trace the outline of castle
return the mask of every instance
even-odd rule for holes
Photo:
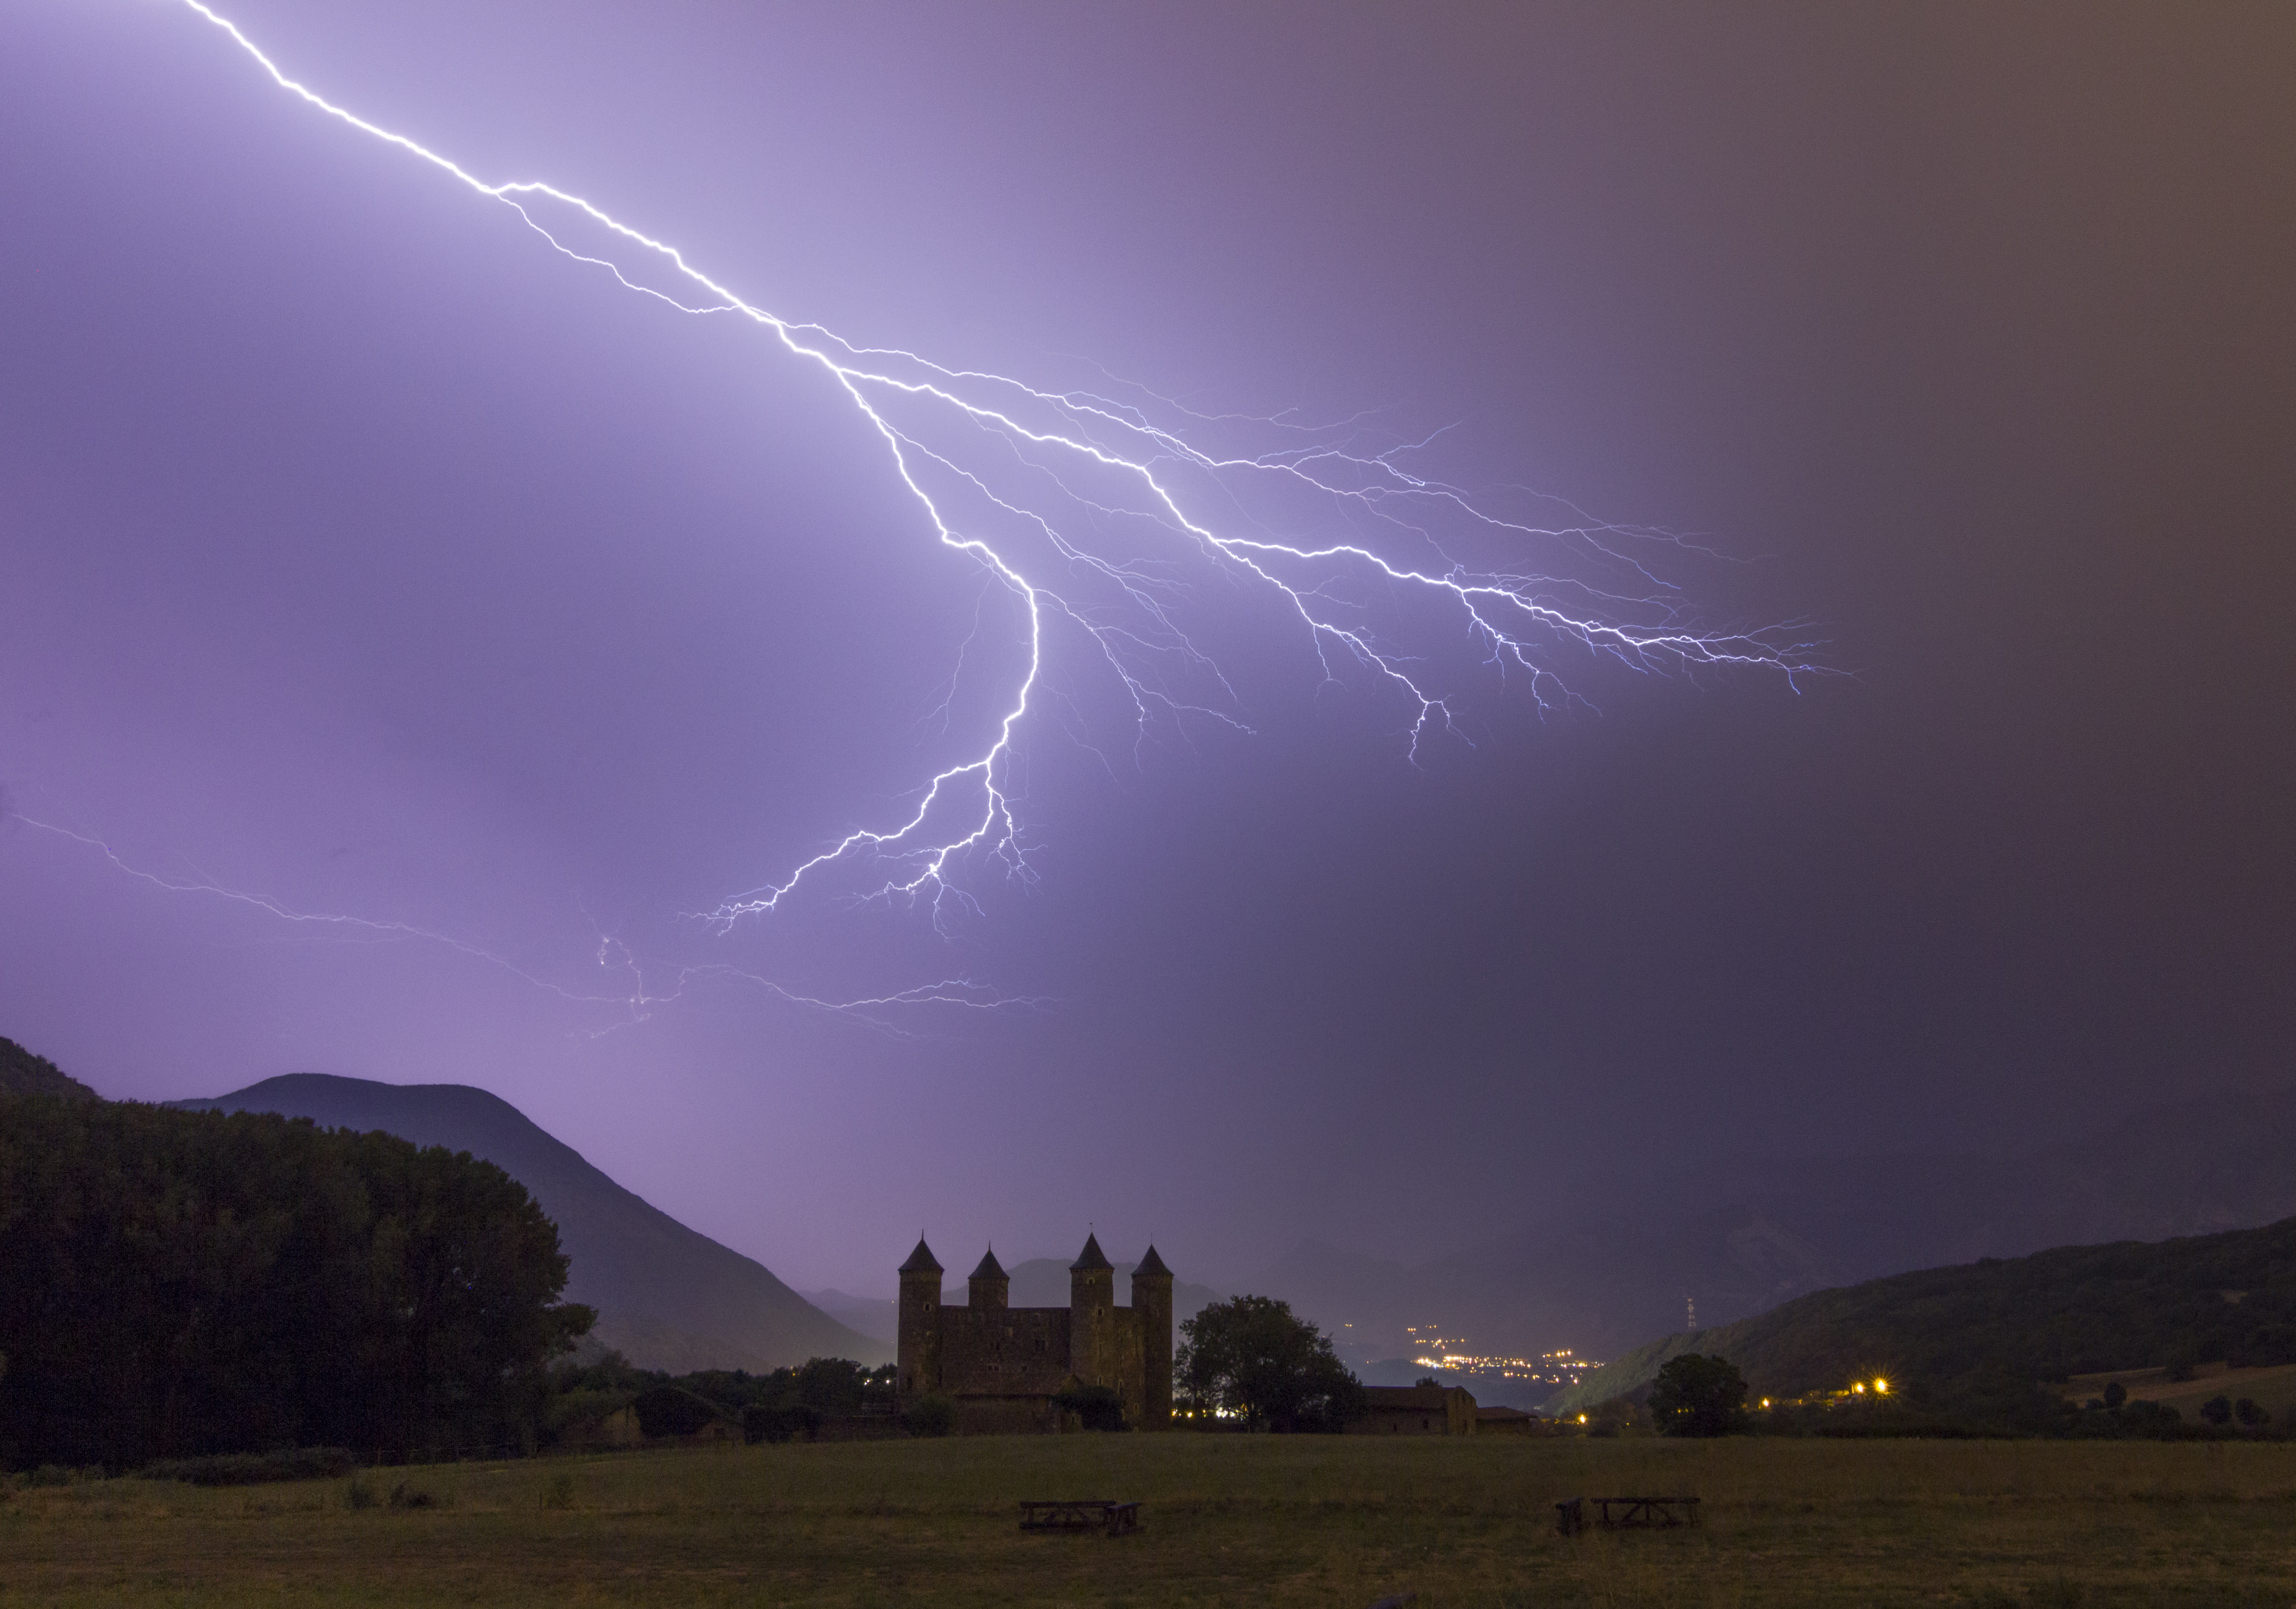
[[[898,1382],[905,1400],[937,1392],[955,1401],[957,1431],[968,1434],[1052,1432],[1076,1422],[1054,1400],[1088,1386],[1108,1388],[1121,1400],[1126,1425],[1139,1431],[1170,1429],[1173,1374],[1173,1277],[1152,1245],[1133,1273],[1130,1306],[1114,1305],[1114,1268],[1090,1235],[1070,1272],[1070,1299],[1067,1308],[1014,1309],[1008,1302],[1010,1280],[990,1250],[969,1277],[966,1306],[942,1305],[941,1268],[922,1239],[899,1270]]]

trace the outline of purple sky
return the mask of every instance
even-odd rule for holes
[[[1071,1252],[1088,1220],[1119,1256],[1152,1237],[1184,1277],[1236,1280],[1303,1233],[1399,1254],[1634,1188],[1711,1145],[1776,1152],[2024,1145],[2171,1095],[2290,1076],[2292,419],[2296,419],[2296,20],[2284,7],[831,6],[242,4],[225,8],[290,74],[489,179],[545,178],[670,242],[749,300],[848,336],[1062,387],[1122,375],[1201,413],[1362,420],[1358,446],[1446,435],[1410,464],[1522,510],[1530,487],[1621,523],[1694,533],[1726,556],[1658,550],[1707,627],[1815,619],[1844,677],[1653,677],[1559,657],[1595,714],[1472,673],[1451,623],[1400,607],[1390,623],[1456,680],[1468,735],[1406,758],[1392,698],[1319,683],[1313,653],[1251,588],[1193,578],[1185,603],[1253,734],[1197,718],[1139,746],[1086,653],[1054,653],[1014,770],[1038,880],[965,875],[978,905],[939,936],[922,913],[819,895],[720,935],[688,915],[780,878],[978,743],[1013,648],[976,568],[942,552],[866,426],[820,373],[726,319],[684,316],[562,259],[504,209],[282,93],[217,30],[164,0],[12,0],[0,21],[0,779],[15,808],[163,877],[454,940],[293,922],[216,893],[168,891],[21,819],[0,828],[0,1028],[113,1096],[209,1096],[290,1070],[483,1085],[637,1191],[799,1284],[882,1289],[922,1224],[945,1260]],[[839,1015],[719,974],[644,1013],[566,997],[628,992],[631,956],[658,989],[693,965],[845,999],[961,973],[1042,1008]]]

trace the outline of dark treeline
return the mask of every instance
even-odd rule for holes
[[[2287,1440],[2289,1428],[2253,1399],[2221,1393],[2201,1407],[2199,1423],[2188,1423],[2174,1405],[2133,1398],[2123,1384],[2107,1383],[2097,1397],[2080,1404],[2033,1381],[2000,1372],[1971,1373],[1941,1383],[1916,1379],[1892,1389],[1776,1402],[1774,1399],[1750,1408],[1747,1383],[1734,1364],[1719,1354],[1683,1353],[1664,1363],[1642,1404],[1619,1398],[1595,1411],[1588,1433],[1615,1435],[1646,1426],[1663,1435],[1694,1438],[1734,1435],[1839,1438],[1996,1438],[2043,1436],[2102,1440]]]
[[[136,1104],[0,1094],[0,1464],[132,1466],[146,1461],[299,1446],[331,1446],[402,1455],[462,1445],[530,1443],[551,1395],[546,1366],[592,1323],[590,1309],[559,1301],[568,1269],[554,1227],[521,1186],[491,1164],[379,1133],[357,1135],[268,1115],[186,1112]]]
[[[750,1442],[810,1439],[827,1431],[849,1430],[853,1421],[874,1415],[890,1425],[898,1408],[894,1365],[871,1369],[849,1359],[817,1358],[766,1374],[714,1370],[678,1375],[633,1367],[617,1352],[586,1363],[562,1362],[551,1370],[552,1399],[545,1415],[545,1437],[562,1446],[594,1443],[607,1417],[626,1408],[635,1414],[637,1432],[648,1439],[693,1436],[716,1425]],[[913,1434],[946,1433],[946,1425],[920,1421],[914,1410],[900,1424]]]

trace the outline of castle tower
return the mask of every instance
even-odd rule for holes
[[[1132,1274],[1130,1305],[1140,1316],[1145,1396],[1141,1430],[1160,1431],[1171,1428],[1173,1365],[1173,1277],[1152,1244]]]
[[[938,1390],[940,1383],[940,1334],[939,1318],[942,1268],[922,1238],[900,1268],[898,1317],[897,1377],[900,1394],[908,1396]]]
[[[1009,1305],[1009,1277],[996,1259],[991,1246],[968,1279],[968,1306],[974,1309],[1006,1309]]]
[[[1090,1234],[1078,1260],[1070,1265],[1070,1372],[1082,1385],[1111,1384],[1114,1332],[1113,1267],[1099,1248],[1095,1235]]]

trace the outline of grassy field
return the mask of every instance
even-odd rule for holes
[[[430,1507],[353,1506],[347,1481],[209,1490],[132,1479],[14,1490],[0,1505],[0,1605],[433,1604],[1355,1605],[1412,1590],[1422,1605],[2296,1605],[2296,1444],[1400,1440],[1172,1436],[999,1439],[741,1448],[382,1472],[364,1477],[380,1498],[400,1479],[438,1499]],[[1569,1495],[1699,1494],[1709,1519],[1696,1531],[1557,1537],[1551,1504]],[[1017,1500],[1071,1495],[1139,1498],[1144,1528],[1128,1538],[1021,1533]]]
[[[2062,1394],[2077,1403],[2100,1397],[2109,1381],[2121,1383],[2130,1398],[2152,1400],[2177,1408],[2188,1423],[2199,1423],[2201,1405],[2218,1395],[2251,1398],[2273,1415],[2276,1424],[2296,1420],[2296,1366],[2232,1369],[2221,1362],[2197,1366],[2190,1381],[2175,1382],[2164,1367],[2078,1375],[2061,1389]]]

